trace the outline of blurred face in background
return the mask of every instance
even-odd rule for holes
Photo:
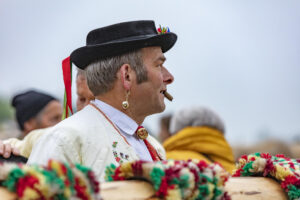
[[[47,128],[55,125],[61,121],[62,120],[62,116],[63,110],[61,103],[57,100],[52,100],[44,107],[42,111],[34,117],[24,123],[24,131],[23,131],[25,135],[31,131],[36,129]]]
[[[84,75],[77,75],[76,82],[76,87],[77,99],[76,103],[77,111],[79,111],[85,107],[87,105],[88,105],[91,100],[94,100],[94,97],[92,93],[88,87],[86,79]]]
[[[42,111],[39,115],[38,118],[38,123],[40,127],[38,128],[45,128],[56,125],[56,124],[60,122],[62,118],[62,113],[63,111],[61,103],[58,101],[55,100],[48,103],[48,104]]]

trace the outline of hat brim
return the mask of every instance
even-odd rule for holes
[[[175,43],[177,39],[177,35],[173,33],[166,33],[159,35],[147,35],[136,37],[125,38],[121,40],[118,40],[98,45],[88,45],[77,49],[72,52],[70,57],[72,62],[80,69],[84,69],[91,63],[99,59],[107,58],[113,56],[119,55],[138,49],[146,47],[157,46],[161,47],[163,53],[167,52],[168,50],[172,48]]]

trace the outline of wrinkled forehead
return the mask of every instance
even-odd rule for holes
[[[141,50],[144,61],[146,60],[150,60],[155,62],[156,61],[160,61],[164,62],[166,59],[166,58],[163,53],[161,47],[157,46],[153,46],[155,47],[150,47],[142,48]]]
[[[60,111],[62,109],[62,105],[60,101],[56,100],[53,100],[51,101],[45,106],[41,112],[42,116],[43,115],[53,111]]]

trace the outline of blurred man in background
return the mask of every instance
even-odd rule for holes
[[[94,100],[95,99],[94,96],[88,87],[86,77],[84,71],[85,70],[77,69],[76,84],[76,91],[77,95],[76,106],[77,111],[79,111],[84,108],[88,103],[89,105],[90,100]]]
[[[0,142],[0,155],[2,155],[6,158],[10,157],[12,152],[15,155],[19,155],[19,154],[27,158],[28,158],[34,145],[39,138],[48,131],[48,127],[47,129],[39,129],[32,131],[29,133],[27,135],[23,140],[19,140],[16,138],[12,138],[7,140],[1,141]],[[76,90],[77,96],[76,105],[77,111],[79,111],[87,105],[89,104],[90,100],[94,100],[94,97],[89,89],[87,85],[86,78],[83,70],[78,69],[78,71],[76,77]],[[61,113],[60,115],[60,120],[61,118]]]
[[[59,101],[55,98],[47,94],[33,90],[29,90],[29,91],[19,94],[13,97],[12,101],[12,105],[15,109],[15,116],[20,129],[22,132],[21,138],[25,137],[24,142],[19,140],[15,138],[8,139],[4,144],[0,140],[0,161],[17,162],[26,162],[26,153],[23,152],[29,148],[31,152],[32,145],[32,141],[37,138],[43,133],[45,129],[54,125],[61,121],[62,115],[62,106]],[[11,156],[11,151],[15,155]],[[21,151],[21,157],[20,154],[20,149]]]
[[[22,133],[22,137],[26,136],[30,131],[37,129],[46,128],[54,125],[61,121],[62,113],[62,106],[60,102],[55,98],[47,94],[37,91],[32,90],[19,94],[13,97],[12,101],[12,105],[15,109],[15,114],[17,122]]]

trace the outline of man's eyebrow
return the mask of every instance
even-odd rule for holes
[[[166,57],[165,56],[161,56],[156,59],[159,60],[163,62],[167,61],[166,60]]]

